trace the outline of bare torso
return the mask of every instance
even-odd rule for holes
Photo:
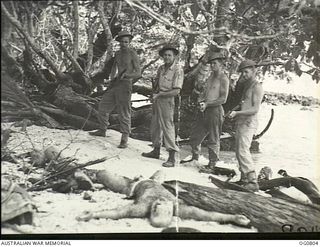
[[[243,100],[241,106],[241,110],[245,110],[251,108],[253,105],[253,92],[255,85],[253,85],[249,87],[246,91],[243,96]]]
[[[220,96],[220,91],[222,79],[224,79],[225,75],[222,73],[218,75],[215,75],[212,73],[207,80],[207,85],[205,99],[207,101],[212,101],[217,100]]]
[[[81,215],[77,217],[77,220],[86,220],[102,218],[114,219],[129,218],[141,218],[150,217],[151,224],[158,227],[168,226],[172,220],[172,214],[170,214],[170,209],[163,211],[163,209],[173,205],[173,214],[183,219],[191,219],[207,221],[216,221],[221,222],[232,221],[246,226],[250,221],[245,216],[239,215],[230,215],[207,211],[191,206],[186,205],[176,200],[175,196],[160,184],[165,180],[157,171],[150,179],[142,180],[132,180],[106,171],[102,171],[97,174],[98,180],[108,188],[115,192],[123,193],[134,198],[134,203],[120,208],[101,210],[94,212],[86,211]],[[160,206],[160,216],[158,215],[159,211],[155,210]],[[158,203],[162,198],[162,202]]]
[[[162,197],[173,202],[176,198],[167,190],[160,184],[158,182],[148,179],[150,180],[144,180],[140,182],[137,185],[134,190],[133,195],[135,199],[135,203],[142,203],[140,202],[148,203],[151,205],[157,198]]]
[[[116,52],[115,58],[115,62],[117,69],[118,73],[120,73],[125,70],[126,70],[126,73],[131,73],[135,72],[134,60],[136,55],[135,51],[129,48],[127,49],[122,49]]]
[[[261,87],[261,84],[257,83],[259,82],[253,81],[251,85],[244,89],[245,91],[242,98],[241,108],[241,112],[242,111],[252,108],[254,105],[254,93],[256,92],[257,88],[257,87]],[[241,116],[241,118],[246,118],[250,117],[252,118],[257,116],[257,113],[252,115],[246,116]]]

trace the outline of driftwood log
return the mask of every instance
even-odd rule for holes
[[[276,188],[282,186],[282,187],[286,187],[288,188],[292,186],[303,193],[309,198],[312,203],[320,205],[320,193],[317,187],[309,180],[305,178],[301,177],[294,177],[286,176],[288,177],[277,178],[269,180],[265,180],[259,181],[259,186],[260,190],[264,190],[264,191]]]
[[[299,202],[288,201],[277,198],[267,198],[257,194],[207,187],[179,181],[167,181],[162,185],[175,195],[176,193],[176,183],[178,183],[178,197],[187,204],[206,210],[230,214],[242,214],[251,220],[251,225],[259,230],[259,232],[320,232],[320,207],[316,205]]]

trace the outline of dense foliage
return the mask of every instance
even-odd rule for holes
[[[101,63],[106,56],[105,52],[108,45],[115,51],[117,44],[113,39],[109,45],[102,23],[102,18],[106,19],[113,37],[122,29],[127,29],[135,35],[133,45],[139,52],[143,66],[158,58],[157,50],[164,42],[175,42],[180,46],[181,60],[187,70],[198,62],[198,59],[209,49],[223,48],[229,58],[229,73],[234,73],[240,60],[246,57],[269,66],[263,66],[263,72],[270,72],[277,76],[285,77],[285,71],[292,71],[300,75],[304,72],[310,74],[314,80],[319,81],[320,55],[320,7],[318,1],[270,0],[243,0],[239,1],[197,0],[178,0],[148,1],[126,0],[124,1],[103,1],[103,17],[99,16],[98,8],[100,3],[96,1],[5,1],[1,4],[24,28],[41,50],[49,56],[60,70],[64,72],[71,69],[72,60],[57,46],[58,42],[77,59],[78,55],[86,65],[85,72],[90,75],[94,74],[96,69],[101,69]],[[23,60],[23,53],[26,49],[25,37],[10,24],[6,17],[2,15],[2,36],[3,45],[17,61]],[[38,67],[51,69],[41,57],[34,54],[32,56]],[[153,75],[155,63],[150,66],[145,72],[144,77],[148,78]]]

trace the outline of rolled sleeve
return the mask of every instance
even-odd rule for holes
[[[184,77],[184,73],[182,69],[180,68],[179,67],[176,71],[176,72],[173,78],[172,88],[175,89],[181,89],[183,84]]]

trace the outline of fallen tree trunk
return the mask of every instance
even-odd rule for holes
[[[141,85],[134,84],[132,88],[132,92],[135,93],[137,93],[144,96],[149,97],[150,97],[151,94],[152,96],[152,88],[150,87],[145,86]]]
[[[60,109],[56,109],[48,107],[42,106],[40,106],[40,109],[56,118],[60,122],[66,123],[67,124],[78,129],[88,130],[88,131],[97,129],[99,128],[99,124],[88,119],[84,118],[80,116],[74,115]]]
[[[252,193],[241,192],[208,187],[198,185],[179,181],[167,181],[162,185],[175,195],[176,191],[176,183],[178,183],[178,197],[187,204],[206,210],[230,214],[243,214],[251,220],[251,225],[258,229],[259,232],[283,232],[287,231],[298,232],[320,232],[320,207],[315,205],[284,200],[276,198],[268,198]]]

